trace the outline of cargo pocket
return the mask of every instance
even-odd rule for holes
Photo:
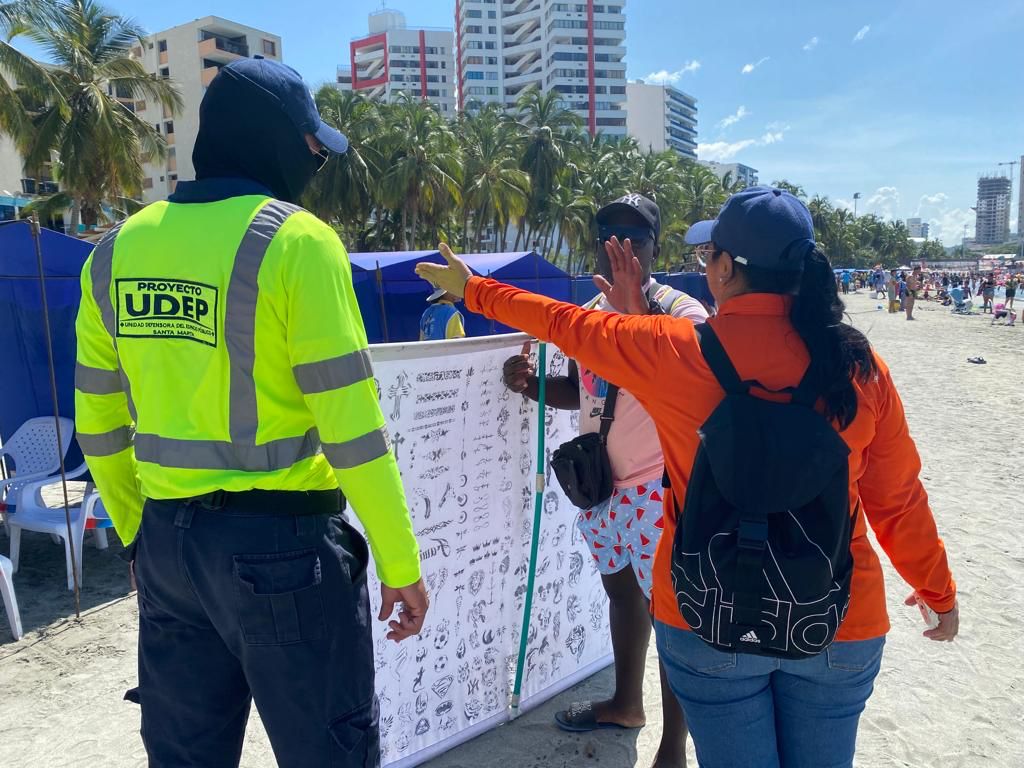
[[[332,768],[377,768],[380,764],[379,723],[379,708],[377,698],[375,694],[369,701],[347,714],[332,721],[329,726],[329,732],[336,748],[331,764]]]
[[[316,550],[311,549],[294,552],[248,555],[237,555],[233,557],[240,623],[247,643],[251,645],[276,645],[301,642],[319,638],[325,632],[325,617],[320,588],[321,580],[320,562]]]

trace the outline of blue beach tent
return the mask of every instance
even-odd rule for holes
[[[53,410],[37,257],[29,221],[0,222],[0,346],[5,352],[0,399],[0,439],[8,440],[25,420],[39,416],[53,416]],[[74,418],[74,373],[76,354],[75,321],[81,296],[80,274],[93,245],[49,230],[41,229],[41,246],[52,339],[59,408],[62,416]],[[77,444],[73,444],[65,461],[68,467],[75,467],[83,462]]]
[[[350,253],[355,289],[370,343],[412,341],[419,339],[419,320],[426,307],[426,299],[432,290],[428,283],[415,274],[415,265],[421,261],[444,263],[443,258],[437,250],[389,253]],[[462,256],[477,275],[494,278],[503,282],[564,301],[572,300],[570,276],[534,252],[497,254],[467,254]],[[513,330],[464,310],[467,335],[478,336],[508,332]]]

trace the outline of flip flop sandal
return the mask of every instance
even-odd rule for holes
[[[973,358],[968,358],[967,362],[977,364],[987,364],[987,361],[982,357],[971,357]]]
[[[557,712],[554,717],[556,725],[563,731],[575,733],[581,733],[599,730],[634,730],[618,723],[597,721],[595,712],[591,701],[573,703],[568,710]]]

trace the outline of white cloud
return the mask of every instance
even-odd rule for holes
[[[751,113],[747,110],[745,106],[741,105],[734,114],[729,115],[722,120],[718,124],[720,128],[726,128],[737,123],[745,117],[749,116]]]
[[[784,137],[784,130],[767,131],[760,137],[731,142],[722,141],[698,144],[698,156],[701,160],[708,161],[726,162],[731,160],[744,150],[756,146],[766,146],[783,141]]]
[[[819,37],[815,36],[802,46],[804,51],[810,51],[814,49],[818,46],[819,42]]]
[[[768,57],[764,57],[755,63],[749,63],[743,66],[741,70],[741,74],[749,74],[766,62],[771,59]]]
[[[946,247],[960,243],[964,235],[964,226],[967,225],[967,237],[974,237],[975,215],[974,211],[967,208],[950,208],[947,194],[941,192],[931,195],[921,195],[915,215],[927,221],[930,226],[929,238],[940,239]]]
[[[857,32],[852,41],[854,43],[862,41],[867,35],[870,31],[871,28],[870,25],[865,25]]]
[[[940,240],[946,246],[956,245],[961,242],[964,232],[964,225],[968,225],[967,236],[972,237],[974,232],[975,214],[968,208],[954,208],[950,207],[948,194],[941,192],[921,196],[913,216],[921,218],[930,225],[929,238]],[[857,209],[859,215],[871,213],[887,221],[907,218],[901,214],[901,196],[897,188],[892,186],[879,187],[873,194],[863,196],[859,201]],[[834,199],[836,206],[846,208],[852,212],[855,208],[852,199]]]
[[[660,71],[651,73],[644,78],[644,81],[650,84],[675,84],[686,74],[695,72],[700,69],[701,65],[700,61],[696,60],[691,60],[681,68],[673,72],[664,69]]]
[[[893,220],[897,218],[900,207],[900,195],[898,189],[892,186],[884,186],[877,189],[863,204],[862,212],[870,212],[886,220]]]
[[[922,207],[926,205],[940,205],[945,202],[948,198],[945,193],[940,192],[934,195],[922,195],[918,208],[918,215],[919,215]]]

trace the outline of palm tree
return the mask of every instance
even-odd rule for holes
[[[342,92],[328,84],[318,90],[315,97],[317,106],[324,121],[343,132],[349,140],[349,148],[344,155],[332,157],[324,168],[314,179],[305,197],[305,207],[326,220],[337,219],[344,225],[353,229],[359,248],[364,244],[360,232],[369,219],[373,204],[372,181],[381,171],[381,157],[377,141],[381,125],[381,117],[374,103],[357,92]]]
[[[443,119],[434,107],[403,95],[401,99],[382,110],[385,120],[385,135],[382,142],[387,170],[380,176],[378,193],[382,202],[401,212],[400,248],[405,250],[410,243],[414,248],[418,238],[421,213],[435,217],[459,198],[460,157],[457,143],[449,123]]]
[[[709,169],[695,163],[686,163],[681,181],[680,218],[690,225],[702,220],[714,218],[725,201],[726,194],[718,177]]]
[[[807,196],[803,187],[792,183],[784,179],[772,181],[773,187],[789,192],[799,199],[802,200],[806,200]]]
[[[518,122],[526,139],[519,168],[529,175],[531,182],[530,196],[526,216],[521,220],[515,246],[518,250],[519,239],[525,234],[527,245],[530,241],[532,231],[540,226],[547,199],[554,187],[557,174],[567,159],[574,139],[582,132],[582,122],[578,116],[565,108],[560,95],[554,91],[543,93],[535,86],[523,92],[517,100]]]
[[[151,77],[129,53],[132,46],[142,41],[145,33],[132,20],[113,14],[95,0],[27,0],[8,4],[0,21],[8,37],[23,36],[42,49],[50,63],[44,69],[8,44],[0,47],[0,66],[17,80],[20,101],[37,107],[26,113],[30,128],[16,116],[4,119],[0,128],[12,133],[28,168],[41,168],[55,156],[55,171],[74,210],[86,226],[93,226],[102,214],[103,205],[141,193],[144,157],[164,158],[166,143],[153,126],[137,116],[128,105],[139,99],[149,99],[174,112],[183,106],[178,90],[168,81]]]
[[[746,188],[746,184],[742,179],[734,178],[732,172],[728,171],[723,176],[721,180],[721,184],[724,191],[727,195],[731,195],[741,191]]]
[[[500,247],[504,248],[508,225],[512,218],[525,216],[529,200],[530,176],[518,167],[522,141],[515,124],[505,118],[498,105],[490,104],[462,122],[464,164],[463,201],[466,223],[471,212],[476,222],[475,248],[481,249],[484,229],[492,223],[501,233]]]
[[[552,253],[553,261],[557,266],[560,259],[563,242],[568,241],[570,245],[570,251],[566,259],[566,268],[572,265],[572,243],[590,242],[589,235],[590,223],[598,207],[596,201],[588,195],[574,188],[567,174],[564,174],[560,182],[556,185],[549,198],[548,212],[552,227],[558,229],[558,238]]]

